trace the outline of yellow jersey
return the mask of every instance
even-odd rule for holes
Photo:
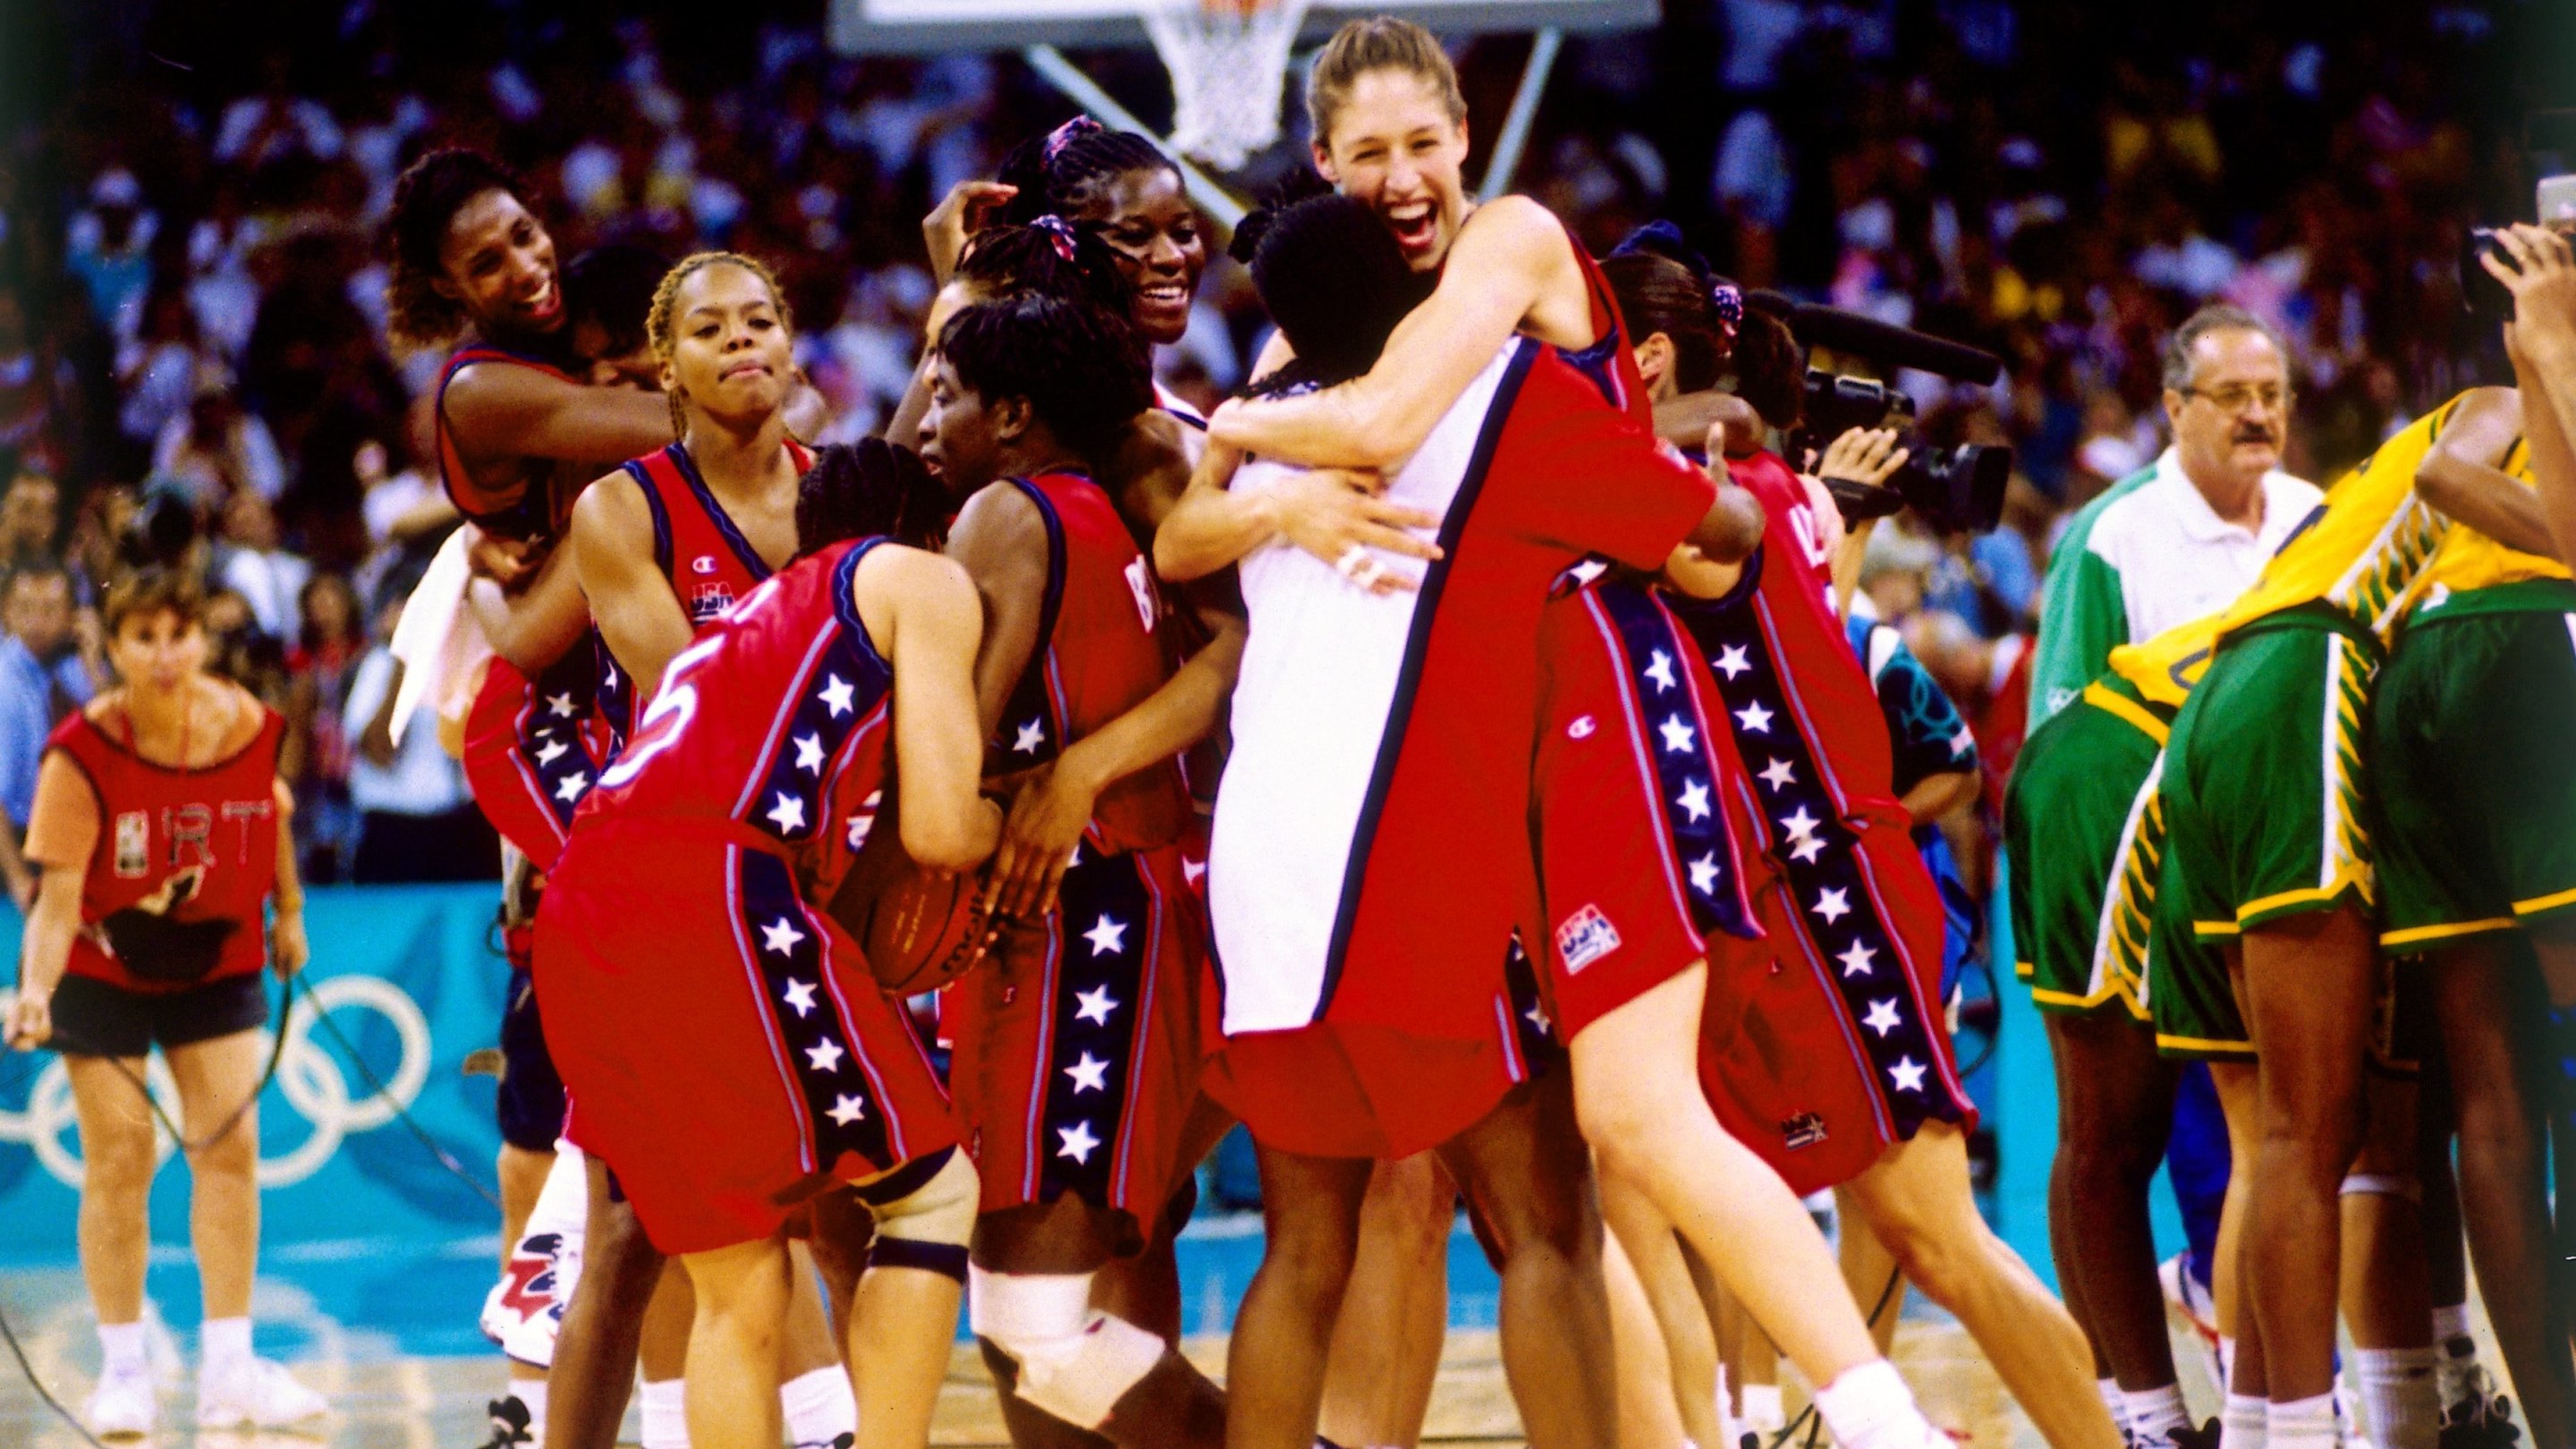
[[[2427,579],[2428,567],[2452,524],[2415,493],[2415,473],[2460,404],[2457,397],[2388,440],[2359,466],[2332,483],[2314,516],[2276,553],[2252,588],[2219,616],[2216,635],[2222,639],[2255,622],[2303,605],[2322,603],[2340,611],[2385,641]]]
[[[2225,612],[2205,616],[2167,629],[2144,642],[2116,647],[2108,658],[2109,672],[2130,685],[2142,699],[2168,716],[2182,704],[2206,670]]]
[[[2426,576],[2426,592],[2457,593],[2537,579],[2571,579],[2571,569],[2552,558],[2519,551],[2465,524],[2453,524],[2436,552]],[[2526,442],[2517,438],[2500,468],[2528,489],[2536,488]]]

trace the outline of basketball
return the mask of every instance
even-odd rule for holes
[[[909,995],[939,989],[981,960],[972,947],[987,918],[977,903],[979,880],[974,875],[933,872],[920,866],[903,851],[891,807],[880,816],[828,906],[829,913],[857,940],[879,985],[890,994]]]

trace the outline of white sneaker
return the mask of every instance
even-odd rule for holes
[[[283,1428],[327,1413],[328,1400],[292,1377],[283,1366],[269,1360],[256,1358],[218,1378],[201,1373],[197,1420],[200,1429]]]
[[[152,1376],[148,1368],[138,1368],[101,1375],[86,1405],[85,1421],[91,1433],[102,1438],[149,1435],[156,1428],[157,1400]]]

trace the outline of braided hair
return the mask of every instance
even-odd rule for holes
[[[1046,295],[1084,303],[1122,317],[1130,311],[1131,294],[1112,252],[1095,234],[1072,225],[1054,213],[1043,214],[1026,224],[993,224],[974,234],[959,261],[956,275],[987,300],[1026,294]]]
[[[793,315],[781,286],[767,265],[754,257],[730,251],[707,251],[688,255],[666,273],[655,290],[645,320],[646,335],[655,359],[667,365],[673,356],[672,313],[681,286],[695,273],[717,265],[733,265],[751,273],[765,285],[782,329],[793,338]],[[686,435],[684,398],[676,388],[667,393],[675,440]]]
[[[800,558],[847,539],[879,535],[915,547],[936,551],[941,546],[955,505],[912,451],[872,436],[851,444],[831,444],[816,450],[813,463],[800,481],[795,515]]]
[[[407,167],[396,181],[387,224],[389,329],[398,342],[417,348],[436,347],[462,333],[469,318],[461,305],[438,291],[435,284],[445,275],[442,254],[450,224],[468,202],[487,191],[502,190],[526,205],[534,194],[524,179],[507,165],[472,149],[451,147],[428,151]]]
[[[1075,218],[1090,207],[1116,177],[1137,170],[1162,170],[1178,175],[1177,165],[1149,139],[1136,133],[1110,130],[1087,116],[1077,116],[1051,131],[1022,142],[1003,161],[996,179],[1017,188],[1017,194],[999,210],[998,220],[1025,226],[1048,214]]]
[[[1123,316],[1082,304],[1044,295],[1025,295],[963,308],[946,323],[937,348],[962,385],[989,403],[1002,398],[1022,397],[1058,440],[1095,463],[1106,456],[1129,422],[1154,404],[1150,374],[1142,365],[1142,351]]]

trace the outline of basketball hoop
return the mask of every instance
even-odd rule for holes
[[[1280,103],[1290,52],[1308,7],[1308,0],[1146,0],[1140,17],[1169,74],[1176,103],[1172,148],[1224,170],[1233,170],[1278,139]]]

